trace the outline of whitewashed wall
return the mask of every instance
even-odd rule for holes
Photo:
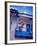
[[[37,41],[37,3],[36,5],[36,43]]]

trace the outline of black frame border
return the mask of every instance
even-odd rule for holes
[[[5,1],[5,44],[8,45],[20,44],[27,44],[32,43],[36,43],[36,3],[28,2],[22,2],[10,1]],[[26,42],[22,43],[7,43],[7,3],[17,3],[28,4],[35,4],[35,42],[28,42],[24,43]]]

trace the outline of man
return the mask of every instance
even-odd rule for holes
[[[24,18],[20,18],[19,21],[18,25],[18,29],[16,30],[21,31],[26,31],[26,23],[27,23],[25,19]]]

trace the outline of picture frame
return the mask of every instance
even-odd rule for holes
[[[5,4],[5,44],[21,44],[32,43],[36,43],[36,3],[23,2],[18,2],[6,1]]]

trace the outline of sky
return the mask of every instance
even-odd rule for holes
[[[25,13],[28,14],[33,15],[33,7],[31,6],[11,6],[9,7],[17,10],[21,13]]]

